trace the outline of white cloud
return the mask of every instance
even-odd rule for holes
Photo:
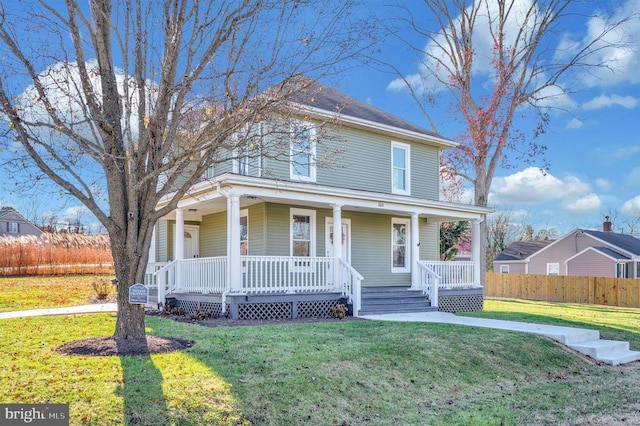
[[[626,177],[626,181],[628,185],[633,186],[640,186],[640,167],[636,167],[631,170]]]
[[[574,117],[569,121],[565,127],[565,128],[570,129],[578,129],[584,126],[584,122]]]
[[[603,191],[608,192],[612,191],[613,187],[613,185],[609,180],[602,178],[597,178],[596,177],[595,182],[597,188]]]
[[[595,193],[591,193],[587,195],[568,202],[562,203],[562,208],[566,211],[573,214],[584,214],[588,213],[597,212],[600,208],[602,203],[599,197]]]
[[[632,96],[606,95],[600,95],[584,103],[582,106],[585,110],[591,110],[611,107],[614,106],[621,106],[625,108],[630,109],[634,108],[640,103],[639,99]]]
[[[527,204],[533,204],[559,200],[575,201],[590,194],[591,190],[588,184],[573,176],[566,176],[562,180],[549,173],[542,173],[540,169],[534,167],[530,167],[509,176],[494,178],[490,195],[490,203],[496,205]]]
[[[629,215],[636,215],[640,214],[640,195],[637,196],[627,201],[622,205],[621,209],[622,213]]]

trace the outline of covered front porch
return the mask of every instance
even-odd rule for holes
[[[192,191],[165,220],[164,227],[160,229],[158,250],[152,250],[146,283],[158,288],[158,301],[188,301],[188,309],[206,308],[217,314],[235,316],[244,304],[257,308],[282,304],[294,315],[302,309],[317,313],[341,301],[351,306],[356,316],[362,307],[362,289],[392,287],[420,293],[432,307],[439,308],[452,291],[464,297],[470,292],[476,299],[476,309],[482,308],[479,225],[486,211],[476,207],[388,194],[227,174],[206,182]],[[471,224],[472,238],[471,262],[439,262],[439,222],[467,219]],[[301,304],[319,307],[314,309],[300,308]]]
[[[319,257],[309,258],[269,256],[241,256],[242,268],[239,281],[228,281],[230,259],[223,257],[182,259],[166,263],[150,263],[145,282],[148,287],[157,288],[158,304],[164,304],[168,301],[180,300],[188,312],[203,309],[213,314],[238,318],[243,305],[257,305],[258,310],[285,310],[295,317],[300,315],[319,316],[337,303],[349,304],[354,316],[358,316],[362,306],[363,276],[342,259],[333,257]],[[406,289],[421,293],[432,308],[438,308],[441,296],[453,293],[472,295],[483,291],[477,271],[477,262],[467,261],[462,262],[418,261],[413,269],[416,281]],[[281,304],[288,306],[282,309]]]

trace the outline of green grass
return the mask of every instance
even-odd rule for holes
[[[628,341],[633,349],[640,350],[640,309],[597,305],[589,305],[509,299],[485,299],[483,311],[462,314],[468,316],[530,322],[545,324],[580,327],[598,330],[602,339],[621,340]]]
[[[272,425],[341,425],[446,425],[451,424],[490,425],[551,424],[615,412],[636,412],[640,393],[640,372],[637,367],[605,368],[587,363],[547,339],[510,332],[435,324],[358,321],[291,325],[210,328],[153,317],[146,319],[149,334],[186,337],[197,342],[192,348],[181,352],[135,357],[60,356],[54,349],[67,342],[92,336],[111,335],[116,320],[112,314],[93,315],[2,320],[3,345],[0,351],[0,403],[70,403],[71,424],[115,425],[122,424],[166,425],[239,424]]]
[[[80,275],[78,276],[31,277],[0,277],[0,312],[44,308],[62,307],[87,304],[96,297],[96,293],[92,287],[92,283],[96,278],[105,276]]]
[[[598,366],[579,357],[550,340],[526,334],[442,324],[353,321],[292,325],[208,328],[158,317],[147,317],[148,334],[189,338],[197,344],[182,352],[132,357],[61,356],[55,349],[69,341],[113,334],[116,318],[110,314],[97,314],[3,320],[0,324],[0,403],[70,403],[71,425],[199,425],[208,424],[299,425],[460,425],[583,424],[640,423],[640,363],[617,367]],[[484,312],[469,315],[596,328],[606,338],[629,340],[634,349],[640,349],[640,310],[580,305],[567,305],[516,300],[486,300]],[[14,296],[0,294],[2,310],[10,310],[82,303],[93,296],[90,279],[66,278],[1,279],[0,285]],[[67,293],[68,299],[48,299],[49,294],[69,287],[78,289]]]

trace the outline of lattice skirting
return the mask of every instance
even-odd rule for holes
[[[474,294],[470,295],[464,295],[438,296],[438,310],[451,313],[462,312],[482,311],[483,307],[483,295],[479,294]]]
[[[178,299],[176,302],[177,306],[183,308],[186,314],[190,314],[199,310],[201,310],[210,314],[212,318],[220,317],[222,314],[222,304],[218,302],[193,301],[187,300],[182,300]],[[227,313],[228,311],[228,304],[227,306]]]
[[[321,318],[330,316],[330,309],[338,303],[338,300],[320,300],[316,301],[271,302],[261,303],[242,303],[238,305],[238,318],[249,320],[267,320],[297,318],[313,318],[311,317]]]

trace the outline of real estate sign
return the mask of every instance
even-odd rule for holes
[[[148,291],[147,287],[140,283],[136,283],[129,288],[129,304],[148,304]]]

